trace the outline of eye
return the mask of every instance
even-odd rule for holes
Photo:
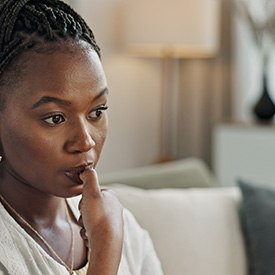
[[[60,124],[65,121],[65,119],[63,115],[59,114],[55,114],[55,115],[50,116],[42,120],[44,121],[52,126],[54,126]]]
[[[90,112],[88,118],[89,116],[89,119],[95,120],[99,120],[102,116],[104,111],[105,111],[109,108],[107,107],[109,106],[103,105],[98,108]]]

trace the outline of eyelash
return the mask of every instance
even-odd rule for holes
[[[107,105],[103,105],[94,110],[89,113],[89,117],[91,113],[95,113],[96,114],[96,118],[91,118],[93,117],[89,118],[95,121],[99,120],[101,118],[104,111],[107,111],[108,107]]]
[[[65,120],[64,115],[62,114],[53,114],[43,119],[43,121],[52,127],[54,127],[64,122]],[[101,119],[103,112],[107,110],[108,108],[108,106],[107,105],[103,105],[91,111],[88,116],[88,119],[93,121],[97,121]],[[61,118],[61,122],[60,120],[57,122],[55,122],[52,120],[56,118]],[[93,112],[96,116],[97,117],[92,117],[91,115]],[[51,120],[51,122],[48,121]]]

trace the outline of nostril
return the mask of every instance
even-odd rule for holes
[[[70,152],[86,152],[90,150],[96,145],[95,141],[91,135],[82,131],[83,132],[79,131],[74,134],[68,139],[65,145],[65,149]]]

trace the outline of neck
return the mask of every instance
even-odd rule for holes
[[[18,211],[20,215],[32,224],[44,222],[42,223],[52,224],[60,218],[64,218],[65,214],[65,210],[66,204],[64,198],[60,198],[43,192],[33,187],[24,180],[17,177],[11,173],[6,169],[3,168],[0,180],[0,194]]]
[[[79,234],[78,233],[80,229],[75,218],[69,210],[69,212],[64,198],[57,197],[41,191],[35,188],[27,182],[9,172],[2,167],[3,163],[0,163],[0,193],[8,203],[11,207],[4,203],[3,201],[3,205],[10,214],[33,239],[49,254],[57,261],[64,265],[64,261],[67,267],[75,266],[77,268],[83,267],[86,263],[87,259],[87,251]],[[11,211],[12,206],[25,221],[39,233],[37,234],[22,222],[18,215]],[[76,244],[75,253],[74,252],[74,243]],[[50,245],[52,249],[48,249]],[[42,240],[39,236],[38,235],[42,236]],[[45,246],[45,239],[47,244]],[[52,252],[54,249],[55,253]],[[58,257],[55,256],[56,253]]]

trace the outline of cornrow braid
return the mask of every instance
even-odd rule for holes
[[[74,11],[70,6],[59,0],[0,0],[0,76],[16,57],[25,50],[33,48],[43,42],[52,42],[62,40],[71,39],[76,41],[81,40],[87,41],[100,57],[100,49],[95,40],[93,33],[81,16]]]

